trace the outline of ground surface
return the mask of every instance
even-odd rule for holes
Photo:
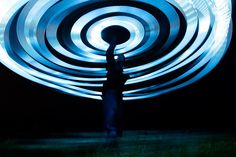
[[[77,133],[55,134],[42,138],[11,138],[3,140],[0,144],[0,156],[3,157],[236,157],[236,135],[231,133],[218,133],[194,132],[163,132],[141,131],[129,131],[124,133],[123,138],[111,139],[104,138],[104,134],[100,133]]]

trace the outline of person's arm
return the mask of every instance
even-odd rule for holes
[[[114,52],[116,45],[117,44],[111,43],[107,51],[106,52],[107,67],[110,68],[113,66],[114,66],[115,63]]]

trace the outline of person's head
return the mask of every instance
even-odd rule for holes
[[[124,54],[118,54],[117,57],[116,62],[122,65],[123,65],[125,61],[125,57]]]

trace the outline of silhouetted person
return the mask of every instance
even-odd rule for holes
[[[103,85],[103,96],[102,94],[104,108],[104,112],[105,128],[107,132],[108,137],[113,137],[122,136],[123,124],[122,120],[123,116],[123,107],[122,103],[123,99],[123,95],[122,93],[124,89],[124,85],[127,80],[130,76],[123,73],[123,65],[125,61],[125,58],[123,54],[119,54],[117,59],[115,60],[114,56],[114,52],[116,45],[115,41],[112,41],[106,53],[106,58],[107,62],[106,66],[107,72],[106,78],[107,76],[107,80]]]

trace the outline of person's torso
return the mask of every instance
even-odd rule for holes
[[[123,73],[123,71],[122,67],[118,66],[113,66],[115,67],[110,68],[107,73],[106,78],[107,76],[107,81],[103,84],[104,89],[114,89],[118,91],[118,92],[122,92],[124,87],[124,85],[128,78],[128,75]]]

